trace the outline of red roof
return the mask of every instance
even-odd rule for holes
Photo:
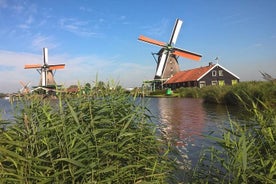
[[[211,65],[203,67],[187,70],[185,71],[181,71],[177,73],[167,81],[166,80],[165,84],[176,83],[182,82],[195,81],[211,69],[214,65]]]

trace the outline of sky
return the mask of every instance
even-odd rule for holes
[[[17,92],[22,88],[20,81],[26,83],[30,82],[32,86],[38,85],[40,76],[36,70],[24,70],[24,64],[43,64],[42,48],[47,47],[49,51],[49,64],[65,63],[65,69],[56,71],[55,76],[56,83],[68,86],[79,83],[84,84],[88,82],[93,84],[97,80],[106,82],[113,81],[124,87],[140,87],[143,80],[150,80],[154,78],[156,63],[151,53],[157,53],[161,47],[138,41],[138,36],[143,35],[164,42],[168,42],[174,25],[177,18],[181,19],[183,23],[175,46],[202,55],[202,59],[198,62],[183,58],[179,58],[180,70],[185,70],[208,65],[209,62],[216,62],[215,57],[219,58],[219,64],[233,73],[240,77],[240,81],[262,80],[261,71],[276,77],[276,0],[184,0],[60,0],[56,1],[46,0],[0,0],[0,92]]]

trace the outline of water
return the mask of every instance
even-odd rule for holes
[[[16,104],[12,105],[11,104],[9,101],[10,100],[2,99],[0,97],[0,121],[1,119],[4,120],[8,120],[13,119],[14,111],[14,105]]]
[[[214,144],[204,136],[212,133],[212,135],[219,135],[221,129],[229,124],[229,116],[233,119],[237,119],[240,112],[240,110],[234,107],[227,107],[222,105],[208,104],[204,104],[201,99],[179,98],[147,98],[147,106],[155,118],[152,119],[158,126],[167,139],[172,140],[174,146],[180,153],[178,160],[185,168],[189,169],[196,165],[202,146],[208,146]],[[0,119],[12,119],[14,112],[12,107],[8,100],[0,99]]]
[[[201,99],[181,98],[151,98],[148,102],[148,107],[156,118],[154,121],[157,123],[161,130],[168,139],[173,140],[175,146],[181,154],[182,158],[178,161],[183,162],[183,166],[188,167],[192,167],[196,164],[201,150],[203,146],[209,146],[213,144],[210,140],[206,138],[206,135],[212,134],[214,136],[218,136],[223,127],[229,125],[229,118],[234,119],[238,119],[239,109],[232,107],[227,107],[223,105],[209,104],[204,104]]]

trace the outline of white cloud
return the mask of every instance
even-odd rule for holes
[[[142,34],[156,37],[164,36],[169,30],[169,21],[166,19],[162,19],[162,20],[149,26],[147,26],[143,28],[146,31]],[[171,27],[170,29],[172,29]]]
[[[79,57],[72,57],[68,55],[52,55],[49,52],[49,64],[56,64],[65,63],[65,69],[56,71],[55,75],[57,83],[67,86],[79,83],[83,84],[87,82],[91,83],[96,80],[96,76],[98,76],[98,80],[106,82],[112,80],[114,80],[124,87],[131,87],[140,86],[143,80],[152,79],[153,76],[152,67],[133,63],[120,63],[114,58],[102,58],[95,55],[91,55]],[[24,70],[24,64],[39,64],[43,62],[42,54],[33,54],[20,52],[0,51],[0,92],[16,92],[21,89],[20,81],[26,82],[31,82],[31,85],[37,85],[40,77],[37,71],[33,70]]]
[[[37,50],[37,48],[48,47],[46,48],[52,49],[57,47],[58,45],[51,36],[46,36],[39,34],[38,34],[34,36],[32,42],[32,47],[36,49],[34,50]]]
[[[91,30],[90,26],[89,21],[81,21],[77,19],[73,18],[61,18],[59,22],[62,29],[66,30],[67,31],[75,34],[76,35],[84,37],[92,37],[96,35],[97,35],[97,33]]]
[[[0,50],[0,69],[1,67],[0,74],[0,92],[15,92],[19,90],[21,88],[20,81],[27,81],[34,78],[35,76],[25,70],[24,69],[24,65],[30,62],[31,63],[37,63],[41,60],[40,56],[32,54],[26,53],[19,53],[7,51]]]

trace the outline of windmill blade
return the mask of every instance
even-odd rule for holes
[[[65,64],[56,64],[54,65],[49,65],[48,69],[51,70],[64,69],[65,68]]]
[[[20,80],[20,83],[22,86],[23,87],[19,90],[21,94],[25,88],[25,83],[21,81]]]
[[[26,86],[24,82],[20,81],[20,84],[23,86],[21,87],[25,87]]]
[[[47,84],[47,71],[44,67],[41,71],[41,84],[42,86],[46,86]]]
[[[183,21],[182,21],[179,19],[177,19],[173,30],[169,44],[170,45],[174,46],[175,44],[180,31]]]
[[[47,48],[43,48],[44,61],[44,65],[47,65],[48,63],[48,49]]]
[[[166,61],[168,57],[169,53],[168,51],[164,50],[161,56],[160,61],[158,64],[157,68],[156,75],[157,76],[161,77],[165,66]]]
[[[43,66],[40,64],[28,64],[24,66],[24,69],[31,69],[40,68]]]
[[[198,54],[188,51],[177,48],[174,48],[172,53],[175,55],[179,56],[193,60],[199,61],[200,60],[202,56]]]
[[[165,47],[166,45],[166,43],[164,42],[159,41],[146,37],[142,35],[140,35],[138,39],[138,40],[146,42],[151,44],[158,45],[158,46]]]

